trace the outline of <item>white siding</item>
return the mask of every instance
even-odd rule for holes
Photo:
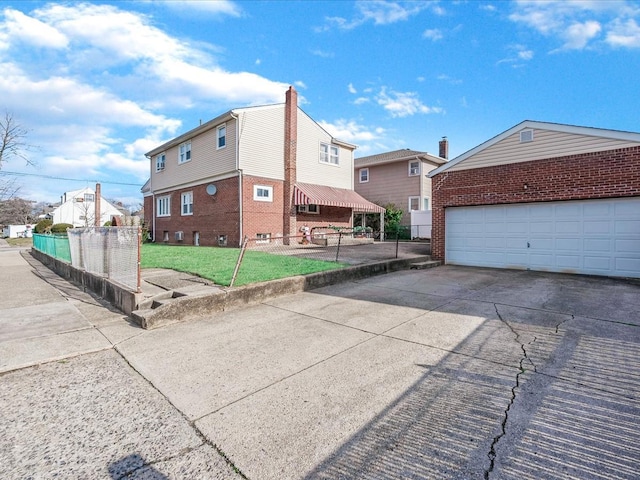
[[[448,170],[452,171],[523,162],[556,157],[602,151],[628,147],[637,146],[638,143],[622,140],[537,129],[533,129],[533,142],[520,143],[520,132],[517,132],[455,165],[451,166]]]
[[[226,146],[220,150],[216,149],[217,143],[217,126],[190,139],[191,143],[191,161],[178,165],[178,145],[166,150],[165,169],[160,172],[155,172],[155,157],[151,158],[151,188],[155,191],[192,183],[204,181],[209,178],[224,174],[235,170],[235,136],[236,130],[235,121],[226,121]]]
[[[320,143],[331,143],[332,137],[302,111],[298,108],[298,131],[297,154],[297,181],[305,183],[325,185],[337,188],[352,189],[354,172],[353,161],[353,151],[339,145],[339,165],[320,163]]]
[[[249,109],[239,114],[240,124],[240,149],[240,167],[245,174],[255,176],[283,180],[284,176],[284,105],[280,105],[273,108],[257,109]]]

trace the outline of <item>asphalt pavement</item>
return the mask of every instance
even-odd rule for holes
[[[402,271],[267,300],[244,309],[222,312],[152,330],[142,330],[107,305],[56,276],[21,252],[0,246],[0,454],[0,479],[92,478],[177,479],[186,478],[315,479],[323,478],[418,479],[635,479],[640,455],[640,284],[629,281],[558,274],[445,266],[427,270]]]

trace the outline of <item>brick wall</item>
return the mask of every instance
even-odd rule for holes
[[[432,258],[440,260],[445,260],[445,207],[466,206],[605,198],[635,196],[640,196],[640,146],[621,149],[490,167],[459,171],[446,171],[432,178],[433,212],[432,243]]]
[[[243,178],[243,236],[248,236],[250,239],[255,238],[258,233],[268,233],[273,237],[278,236],[282,236],[283,230],[283,201],[284,197],[283,188],[283,181],[272,179],[245,175]],[[254,200],[254,185],[268,186],[273,187],[272,202],[267,202]]]
[[[238,177],[207,183],[192,187],[175,190],[155,197],[171,195],[171,217],[157,217],[155,224],[155,241],[159,243],[163,242],[164,232],[168,232],[168,243],[173,244],[194,245],[194,232],[198,232],[201,246],[213,246],[218,245],[219,236],[223,235],[227,237],[227,246],[239,246],[239,206]],[[181,195],[185,192],[193,192],[193,215],[181,215]],[[216,194],[211,196],[205,191],[208,184],[214,184],[217,188]],[[184,231],[184,241],[175,241],[175,231]]]
[[[320,214],[297,213],[297,223],[298,227],[307,226],[311,228],[325,226],[351,227],[351,210],[347,208],[342,208],[326,206],[320,206]],[[298,235],[302,234],[299,230],[297,234]]]

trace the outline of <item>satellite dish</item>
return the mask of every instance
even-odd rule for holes
[[[211,184],[209,184],[206,188],[206,193],[211,196],[215,195],[217,191],[217,187],[215,185]]]

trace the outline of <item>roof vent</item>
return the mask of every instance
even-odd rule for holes
[[[532,142],[533,140],[533,130],[529,129],[530,130],[524,130],[520,132],[520,143],[525,143]]]

